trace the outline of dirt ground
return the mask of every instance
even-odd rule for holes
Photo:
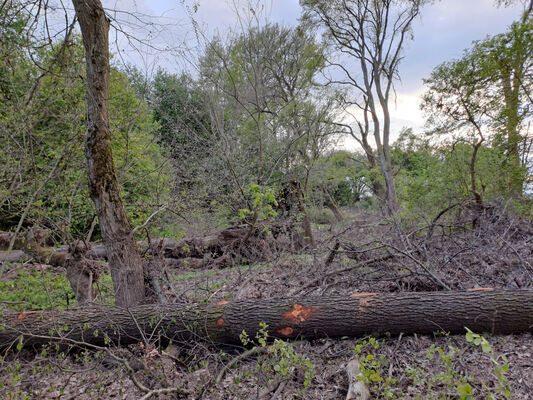
[[[504,336],[448,335],[444,332],[435,332],[433,336],[409,336],[326,339],[288,343],[269,341],[267,326],[262,337],[254,338],[256,347],[218,347],[206,342],[173,343],[164,349],[149,341],[128,348],[93,351],[78,349],[60,352],[53,347],[18,351],[14,348],[3,353],[0,365],[0,399],[138,399],[143,398],[180,399],[345,399],[349,382],[344,368],[349,361],[356,357],[362,366],[362,379],[370,389],[371,399],[533,399],[533,338],[531,333]],[[487,208],[474,222],[468,210],[455,210],[437,220],[413,223],[386,221],[366,213],[351,213],[342,224],[313,226],[318,247],[296,254],[285,252],[269,255],[268,261],[226,268],[167,265],[161,284],[169,302],[219,301],[225,299],[264,299],[276,297],[341,295],[356,292],[445,291],[443,284],[453,290],[490,287],[497,288],[533,288],[533,227],[530,221],[513,218],[498,208]],[[13,274],[5,273],[2,279],[11,279]]]

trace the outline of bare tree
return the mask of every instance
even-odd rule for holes
[[[226,44],[217,38],[208,44],[206,54],[202,59],[200,71],[206,92],[210,93],[208,105],[213,129],[223,142],[223,155],[228,168],[233,170],[234,185],[244,187],[251,181],[261,185],[269,185],[298,179],[305,190],[314,162],[331,144],[335,131],[330,122],[333,118],[334,96],[316,85],[314,79],[323,64],[325,49],[309,34],[304,33],[301,29],[287,29],[274,24],[250,24],[245,25],[241,34],[232,33]]]
[[[110,73],[108,41],[109,23],[100,0],[72,0],[82,33],[83,41],[86,53],[86,75],[87,117],[85,151],[87,160],[89,192],[94,203],[108,257],[115,291],[115,301],[118,306],[130,306],[141,303],[144,298],[144,289],[143,262],[136,245],[121,196],[111,149],[111,137],[109,123],[109,77]]]
[[[301,0],[307,20],[324,28],[326,35],[340,52],[343,57],[347,57],[355,61],[358,66],[352,71],[344,62],[331,61],[329,65],[341,73],[341,79],[331,78],[330,82],[349,86],[359,96],[346,102],[356,121],[356,133],[351,129],[352,136],[360,143],[366,154],[371,167],[379,164],[384,180],[384,187],[380,184],[372,186],[377,197],[383,197],[384,209],[387,214],[394,214],[398,209],[397,196],[391,162],[390,145],[391,122],[389,104],[394,81],[398,78],[398,69],[402,56],[402,51],[405,41],[410,35],[412,21],[419,13],[423,0]],[[369,134],[373,135],[375,150],[369,142]]]

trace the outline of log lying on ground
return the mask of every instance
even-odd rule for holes
[[[28,257],[24,251],[20,250],[13,250],[10,252],[4,251],[0,251],[0,263],[4,262],[8,262],[15,263],[25,261]]]
[[[196,259],[200,261],[211,262],[215,265],[222,267],[237,264],[244,260],[254,262],[266,259],[270,253],[283,249],[288,250],[300,250],[305,244],[301,238],[302,234],[293,232],[294,221],[289,220],[285,221],[278,221],[269,225],[259,223],[254,226],[243,224],[230,227],[200,236],[186,237],[179,240],[174,240],[166,238],[138,242],[138,246],[143,253],[158,248],[167,259],[181,260]],[[42,263],[47,263],[48,259],[53,266],[63,266],[68,254],[68,246],[56,248],[47,248],[30,237],[20,246],[23,251],[14,251],[10,252],[0,251],[0,261],[19,262],[31,257]],[[102,260],[107,258],[106,250],[103,244],[97,243],[89,243],[89,247],[84,254],[86,258],[94,260]]]
[[[24,336],[24,346],[35,345],[66,339],[98,345],[113,343],[123,345],[140,342],[148,338],[165,337],[176,341],[202,339],[218,343],[239,343],[243,329],[251,339],[256,335],[261,323],[267,323],[270,337],[313,339],[323,337],[358,336],[369,334],[427,334],[437,331],[464,333],[466,327],[476,332],[507,333],[533,332],[533,290],[479,290],[462,292],[370,293],[356,293],[350,296],[276,299],[252,301],[223,301],[210,305],[175,304],[159,305],[145,305],[127,309],[99,306],[88,306],[80,309],[10,313],[0,318],[0,346],[8,346],[17,342],[20,335]]]

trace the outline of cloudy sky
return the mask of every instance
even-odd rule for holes
[[[393,120],[392,129],[397,132],[404,126],[410,126],[419,131],[423,124],[423,117],[419,109],[419,101],[423,88],[422,79],[429,76],[432,69],[440,63],[460,56],[463,50],[471,45],[472,41],[482,39],[489,35],[504,32],[511,23],[519,18],[522,8],[519,1],[514,7],[504,8],[496,8],[494,0],[441,0],[425,6],[414,25],[414,40],[408,43],[405,49],[405,57],[400,67],[402,81],[396,84],[397,94],[396,104],[391,111]],[[135,10],[147,15],[157,16],[156,20],[163,25],[146,34],[158,36],[152,41],[162,47],[179,47],[184,42],[193,47],[196,42],[194,28],[190,21],[191,14],[208,36],[214,33],[224,34],[228,29],[238,29],[238,20],[235,10],[242,12],[248,8],[243,0],[122,0],[108,1],[104,0],[104,5],[112,9],[128,9]],[[149,54],[141,58],[138,52],[125,53],[125,58],[148,70],[162,66],[172,72],[178,72],[185,64],[178,54],[171,51],[162,53],[141,46],[141,53]],[[297,0],[261,0],[268,20],[290,26],[297,25],[301,10]],[[126,48],[123,38],[120,44]],[[346,143],[350,148],[353,143]]]

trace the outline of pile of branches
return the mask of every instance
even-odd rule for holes
[[[480,205],[465,202],[455,204],[444,209],[433,218],[421,223],[422,218],[410,222],[379,218],[374,215],[363,215],[361,220],[338,228],[329,236],[321,241],[319,247],[323,248],[323,269],[308,272],[317,277],[292,290],[294,294],[309,293],[319,294],[342,293],[355,285],[362,291],[412,292],[452,290],[465,290],[484,287],[524,289],[533,287],[533,225],[526,219],[517,217],[506,211],[504,206],[486,204]],[[343,259],[353,260],[346,264]]]

